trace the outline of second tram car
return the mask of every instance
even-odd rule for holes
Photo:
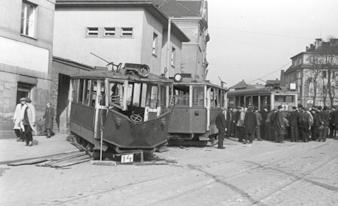
[[[109,71],[105,68],[91,71],[72,76],[72,80],[70,96],[70,132],[86,144],[85,146],[96,152],[103,147],[103,150],[118,153],[124,150],[140,149],[141,150],[153,150],[161,145],[166,144],[168,136],[168,126],[170,114],[168,93],[172,88],[172,80],[167,79],[150,73],[147,77],[141,76],[134,73],[129,73]]]
[[[226,89],[206,81],[186,81],[174,82],[173,95],[175,103],[169,124],[168,132],[172,141],[190,141],[199,142],[203,145],[207,143],[207,141],[218,133],[215,123],[215,119],[218,112],[227,107]]]
[[[291,110],[293,106],[297,106],[298,103],[297,100],[298,99],[297,92],[293,91],[277,89],[270,88],[265,86],[264,88],[242,89],[231,91],[228,92],[228,103],[229,107],[244,107],[253,106],[261,110],[264,108],[271,110],[276,109],[280,105],[284,106],[284,110]]]

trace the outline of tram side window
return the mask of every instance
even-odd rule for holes
[[[185,106],[189,106],[189,86],[183,86],[179,85],[181,86],[175,86],[174,89],[175,104],[178,105]]]
[[[78,102],[78,91],[79,93],[78,88],[78,82],[80,81],[76,80],[72,80],[72,82],[71,82],[73,87],[72,92],[72,101],[76,103]]]
[[[139,83],[134,83],[133,94],[133,106],[140,107],[140,102],[141,88],[141,84]]]
[[[210,92],[210,105],[211,107],[215,107],[216,105],[216,101],[214,89],[211,89]]]
[[[112,82],[109,84],[110,92],[109,90],[110,101],[110,105],[115,105],[122,106],[123,104],[123,83]]]
[[[151,89],[150,102],[150,108],[156,108],[158,104],[157,105],[158,101],[158,86],[153,85],[152,87],[151,85]]]
[[[92,81],[91,87],[91,91],[90,95],[91,93],[90,102],[90,106],[94,107],[95,105],[96,98],[98,86],[97,85],[97,81]]]
[[[133,84],[128,84],[127,95],[127,105],[131,105],[132,104],[132,100],[133,96],[132,97],[133,93]]]
[[[202,87],[193,87],[193,101],[192,105],[195,106],[204,106],[204,88]]]
[[[86,105],[87,105],[89,101],[90,89],[91,81],[89,80],[85,80],[84,87],[85,85],[84,90],[84,99],[82,103]]]
[[[159,87],[161,88],[160,95],[160,103],[162,108],[165,108],[166,107],[167,95],[166,88],[168,87],[164,86]]]
[[[142,85],[141,92],[141,107],[146,107],[147,101],[147,84],[143,83]]]
[[[82,103],[83,97],[84,83],[84,79],[80,79],[79,82],[78,98],[77,102],[79,103]]]

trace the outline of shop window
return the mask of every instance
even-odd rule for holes
[[[21,21],[21,34],[31,37],[35,37],[36,33],[36,17],[37,19],[36,13],[37,9],[37,5],[32,3],[28,1],[24,1],[22,2]]]

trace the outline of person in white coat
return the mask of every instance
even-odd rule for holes
[[[14,127],[15,128],[13,128],[17,138],[17,141],[24,141],[24,136],[22,124],[22,119],[23,109],[26,108],[26,98],[21,98],[20,101],[20,103],[16,105],[16,109],[15,110],[13,119]]]

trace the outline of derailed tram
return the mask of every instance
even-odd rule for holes
[[[214,139],[218,133],[215,123],[216,114],[227,108],[227,89],[211,83],[207,81],[202,81],[186,80],[180,77],[174,83],[173,92],[173,97],[175,106],[171,115],[168,131],[170,136],[170,142],[172,145],[179,144],[185,144],[193,146],[205,146],[208,142],[210,140]]]
[[[162,145],[167,143],[168,126],[170,113],[168,92],[172,89],[172,80],[149,73],[138,73],[135,64],[130,64],[133,68],[131,73],[124,69],[117,71],[110,71],[105,68],[101,68],[72,76],[70,102],[71,106],[70,119],[70,131],[83,145],[95,153],[97,158],[98,153],[101,149],[106,152],[119,153],[130,150],[137,149],[145,151],[152,151]]]

